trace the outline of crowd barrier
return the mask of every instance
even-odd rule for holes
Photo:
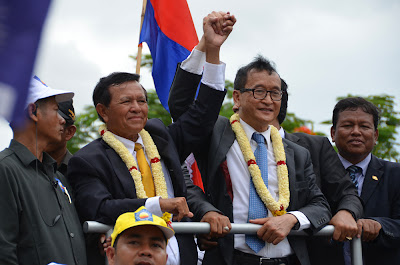
[[[210,224],[203,222],[172,222],[172,226],[176,234],[177,233],[206,234],[210,232]],[[92,221],[86,221],[83,225],[83,231],[86,233],[104,233],[110,236],[112,232],[112,227],[104,224]],[[362,256],[362,249],[361,238],[354,238],[350,241],[351,243],[352,261],[352,265],[363,265]],[[246,223],[248,224],[236,224],[232,223],[232,228],[229,233],[236,234],[256,234],[256,233],[261,226],[262,225]],[[331,236],[334,231],[334,227],[331,225],[327,225],[317,233],[313,236]],[[306,232],[302,231],[298,231],[292,230],[289,235],[296,236],[309,236]]]

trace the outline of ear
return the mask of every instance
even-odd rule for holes
[[[332,142],[335,142],[335,129],[332,125],[331,130],[331,134]]]
[[[377,130],[376,128],[374,135],[375,144],[373,145],[376,145],[377,139],[378,141],[379,133],[378,128]]]
[[[36,123],[38,121],[37,114],[37,107],[34,103],[30,103],[27,108],[28,113],[28,117],[34,121]]]
[[[115,261],[115,251],[114,247],[111,247],[111,246],[106,249],[106,255],[108,260],[108,264],[110,265],[114,265]]]
[[[108,122],[107,107],[104,105],[100,103],[99,102],[96,106],[96,110],[98,114],[102,117],[105,123],[107,123]]]
[[[72,125],[68,126],[66,129],[65,127],[66,133],[66,141],[69,141],[74,135],[77,129],[75,125]]]
[[[240,101],[241,93],[240,91],[235,89],[234,91],[233,89],[233,94],[232,94],[234,102],[234,105],[238,108],[240,108]]]

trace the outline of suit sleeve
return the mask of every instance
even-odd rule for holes
[[[296,173],[300,175],[304,175],[304,179],[300,181],[299,179],[294,183],[296,191],[295,191],[297,198],[291,198],[291,201],[296,200],[299,202],[294,202],[294,206],[297,203],[302,203],[299,208],[294,207],[291,209],[301,211],[309,220],[311,224],[309,230],[313,233],[318,231],[328,224],[331,218],[330,206],[316,183],[313,168],[311,161],[310,154],[306,149],[303,149],[302,153],[296,153]]]
[[[357,191],[348,174],[344,168],[335,151],[327,138],[323,136],[322,147],[320,150],[320,159],[321,189],[323,193],[326,197],[331,208],[333,215],[342,210],[346,210],[350,212],[356,220],[362,217],[363,211],[363,206],[360,198],[358,195]]]
[[[201,188],[193,184],[192,180],[190,179],[190,175],[186,165],[182,165],[182,169],[185,179],[185,183],[187,187],[187,200],[190,211],[194,213],[194,221],[200,221],[203,216],[208,212],[213,211],[218,213],[223,214],[223,213],[207,201],[207,197],[206,196]]]
[[[371,244],[381,246],[387,248],[400,248],[400,167],[398,163],[392,163],[385,161],[388,164],[395,165],[395,167],[391,167],[388,171],[385,171],[385,175],[389,178],[389,183],[387,184],[386,195],[379,196],[383,201],[385,196],[387,196],[387,201],[381,203],[386,203],[390,205],[390,209],[386,210],[391,212],[384,216],[368,216],[364,218],[372,219],[380,223],[382,227],[380,233],[375,241],[367,244]]]
[[[195,153],[195,152],[204,148],[208,141],[218,117],[220,109],[226,93],[226,91],[219,91],[201,83],[197,99],[194,104],[191,105],[187,111],[182,114],[175,122],[168,126],[169,133],[173,140],[177,149],[180,159],[181,164],[191,152]]]
[[[170,112],[171,116],[175,122],[182,114],[186,112],[193,103],[195,98],[196,92],[201,79],[201,75],[194,74],[186,71],[181,68],[179,63],[170,89],[168,101],[168,105]]]
[[[74,156],[69,160],[68,175],[68,179],[74,191],[75,197],[75,205],[82,221],[86,221],[90,220],[112,225],[114,224],[119,215],[126,212],[135,210],[141,206],[144,206],[146,199],[142,199],[126,198],[124,194],[121,194],[120,198],[113,197],[112,193],[110,189],[114,187],[111,183],[112,179],[117,178],[112,171],[112,166],[105,161],[101,162],[94,159],[88,160],[81,156]],[[115,194],[123,193],[120,191],[114,191]],[[103,170],[98,170],[100,166]],[[98,165],[97,169],[95,165]]]

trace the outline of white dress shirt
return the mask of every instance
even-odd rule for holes
[[[235,140],[227,154],[227,164],[232,183],[233,193],[233,215],[234,223],[247,223],[248,215],[249,199],[250,175],[247,164],[240,149],[238,142]],[[278,244],[274,245],[266,242],[264,248],[257,253],[250,249],[246,243],[244,234],[235,234],[235,238],[234,242],[235,248],[241,251],[265,257],[274,258],[285,257],[294,253],[290,246],[289,242],[286,238]],[[276,163],[274,155],[272,143],[270,137],[270,128],[267,129],[269,130],[259,133],[263,135],[266,140],[266,144],[268,153],[268,189],[271,195],[275,200],[279,200],[279,192],[278,181],[276,171]],[[253,133],[256,132],[253,128],[242,120],[240,122],[249,140],[252,151],[254,152],[257,147],[257,143],[251,139]],[[299,231],[310,227],[310,222],[304,214],[298,211],[291,212],[299,220],[300,226]],[[268,210],[268,217],[273,217],[272,213]]]

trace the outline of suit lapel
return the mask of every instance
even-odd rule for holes
[[[372,154],[372,157],[367,170],[362,189],[361,196],[361,197],[366,205],[368,201],[371,196],[379,184],[383,176],[384,171],[383,170],[383,166],[381,162],[374,156]]]
[[[295,183],[296,175],[294,159],[294,152],[283,140],[283,144],[286,156],[286,162],[288,170],[289,178],[290,199],[290,203],[288,209],[288,211],[294,209],[296,209],[297,196]]]
[[[213,177],[218,168],[222,162],[226,159],[226,155],[235,140],[235,135],[230,125],[229,121],[222,123],[217,123],[212,136],[211,144],[209,154],[209,161],[212,161],[209,163],[208,174]]]
[[[128,198],[136,198],[136,191],[133,179],[132,178],[126,165],[115,151],[107,145],[106,152],[107,156],[109,159],[113,169],[122,186],[123,189]]]

